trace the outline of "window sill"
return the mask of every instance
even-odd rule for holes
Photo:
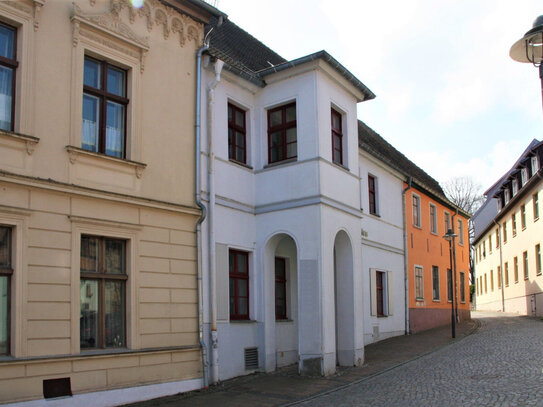
[[[416,298],[416,301],[419,302],[424,302],[424,298]]]
[[[377,213],[373,213],[369,212],[369,214],[375,217],[380,218],[381,218],[381,215]]]
[[[413,224],[413,227],[418,229],[421,230],[422,230],[422,227],[419,225]]]
[[[135,174],[138,179],[142,177],[144,171],[147,166],[147,164],[139,162],[126,159],[123,159],[99,153],[91,152],[78,147],[67,145],[66,150],[69,155],[69,159],[71,164],[75,164],[79,160],[80,156],[89,158],[113,163],[127,167],[131,167],[135,170]]]
[[[247,169],[251,170],[255,169],[253,167],[245,163],[243,163],[233,159],[229,159],[229,162],[236,165],[240,166]]]
[[[228,322],[235,324],[256,324],[257,322],[256,320],[244,319],[230,319],[230,321]]]
[[[36,137],[23,134],[5,130],[0,130],[0,135],[9,139],[26,144],[26,150],[28,155],[32,155],[35,149],[36,144],[41,140]]]
[[[297,157],[293,157],[295,158],[291,158],[283,160],[270,163],[264,166],[264,169],[271,168],[285,164],[297,162]]]
[[[436,303],[440,303],[442,301],[439,299],[433,299],[432,302]]]
[[[348,171],[349,173],[349,168],[340,163],[335,162],[331,162],[335,165],[343,170]]]
[[[276,319],[276,323],[292,323],[295,321],[291,319],[286,318],[288,319]]]

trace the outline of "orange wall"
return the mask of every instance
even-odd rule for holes
[[[447,270],[450,266],[449,243],[442,237],[446,234],[445,225],[445,212],[450,212],[451,220],[455,212],[426,195],[422,191],[413,187],[406,192],[407,247],[408,251],[409,283],[409,308],[427,308],[436,309],[450,308],[451,303],[447,301]],[[455,237],[458,302],[458,309],[469,309],[469,246],[468,219],[457,214],[454,218],[454,232],[459,236],[458,225],[458,219],[462,219],[464,241],[463,245],[459,245],[459,237]],[[424,300],[415,300],[415,265],[423,266],[423,274]],[[440,301],[433,300],[432,283],[432,266],[439,266]],[[414,226],[413,221],[413,194],[420,196],[420,227]],[[430,202],[436,206],[437,218],[437,233],[431,233],[430,226]],[[465,272],[465,303],[461,303],[460,284],[460,272]]]

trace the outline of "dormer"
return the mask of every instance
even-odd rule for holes
[[[535,155],[531,157],[531,166],[532,174],[536,174],[538,171],[540,167],[539,164],[539,160],[537,155]]]
[[[509,202],[511,198],[511,193],[508,187],[507,186],[504,192],[504,205],[507,205]]]
[[[512,195],[515,196],[518,192],[519,188],[519,184],[517,178],[515,177],[512,181]]]
[[[524,186],[528,181],[528,168],[525,167],[521,169],[521,186]]]

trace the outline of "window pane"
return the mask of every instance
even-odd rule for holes
[[[236,133],[236,145],[243,148],[245,145],[245,136],[243,133],[237,132]]]
[[[8,276],[0,276],[0,355],[4,355],[9,353],[9,310],[9,282],[10,280]]]
[[[116,96],[126,97],[125,92],[125,71],[111,67],[107,67],[107,92],[113,94],[118,95]]]
[[[112,281],[105,281],[105,347],[121,347],[125,346],[125,286],[124,282]]]
[[[295,128],[290,128],[292,129],[288,129],[286,133],[286,139],[287,143],[297,142],[297,129]]]
[[[1,25],[0,26],[0,56],[10,59],[14,59],[14,53],[15,33],[15,29]]]
[[[247,315],[248,313],[248,299],[246,298],[238,298],[238,315]]]
[[[98,239],[94,237],[83,236],[81,239],[81,254],[80,267],[81,271],[90,272],[98,272]]]
[[[276,282],[275,287],[275,291],[276,301],[283,303],[282,301],[284,300],[285,296],[285,283],[283,282]]]
[[[96,348],[98,344],[98,281],[92,280],[80,280],[80,345],[81,349]]]
[[[84,85],[99,89],[101,88],[100,83],[100,64],[96,61],[86,58],[85,57],[84,66]]]
[[[245,163],[245,151],[241,148],[236,148],[236,152],[235,159],[236,160],[242,163]]]
[[[233,109],[231,105],[228,105],[228,121],[231,122],[233,118]]]
[[[286,111],[286,121],[288,122],[295,121],[296,119],[296,106],[294,105],[292,106],[287,108]]]
[[[334,129],[339,130],[340,130],[341,126],[341,116],[337,115],[338,114],[333,114],[332,117],[332,125]]]
[[[93,96],[84,93],[83,98],[83,106],[82,129],[82,148],[86,150],[97,152],[98,150],[98,135],[99,127],[98,129],[99,117],[99,99]]]
[[[105,272],[115,274],[125,274],[125,242],[121,240],[105,240]]]
[[[244,112],[237,110],[236,109],[235,116],[235,124],[243,128],[245,127],[245,116]]]
[[[106,139],[105,154],[122,158],[124,155],[124,129],[125,107],[122,105],[109,101],[107,103]]]
[[[269,119],[270,121],[269,126],[272,127],[282,124],[282,110],[278,110],[270,112]]]
[[[247,254],[245,253],[237,253],[237,272],[246,274],[248,272],[247,267]]]
[[[281,258],[275,258],[275,275],[276,279],[280,279],[284,280],[285,278],[285,260]]]
[[[282,132],[278,131],[280,132],[275,132],[271,133],[270,138],[270,143],[272,148],[281,146],[283,143]]]
[[[13,70],[6,67],[0,66],[0,128],[4,130],[12,130],[12,101],[13,79]]]
[[[290,158],[298,156],[297,155],[297,144],[295,141],[294,143],[288,144],[287,147],[287,157],[285,158]]]
[[[11,267],[10,252],[11,231],[10,228],[4,227],[0,227],[0,266],[7,267]]]
[[[240,278],[242,279],[237,279],[238,292],[238,296],[241,297],[247,297],[248,295],[248,280],[244,279]]]

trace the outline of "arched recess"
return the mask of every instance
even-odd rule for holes
[[[270,238],[265,248],[265,265],[266,281],[268,286],[266,290],[271,300],[267,303],[269,319],[266,319],[275,327],[266,331],[274,338],[267,338],[267,342],[274,345],[266,351],[274,353],[275,363],[268,361],[266,366],[273,369],[296,363],[298,359],[299,348],[298,343],[298,250],[295,240],[289,235],[285,233],[279,233]]]
[[[340,366],[353,366],[355,363],[355,349],[354,298],[353,261],[353,251],[351,241],[349,237],[345,231],[339,231],[335,237],[334,246],[334,293],[335,315],[336,360],[336,364]]]

